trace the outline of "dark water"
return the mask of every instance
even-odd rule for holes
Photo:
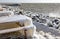
[[[22,6],[22,8],[26,11],[38,12],[43,13],[56,13],[56,12],[60,13],[60,3],[23,3]]]

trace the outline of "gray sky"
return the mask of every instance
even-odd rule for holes
[[[39,2],[37,3],[43,3],[43,2],[47,3],[51,2],[49,3],[60,3],[60,0],[0,0],[0,3],[33,3],[31,2],[35,3]]]

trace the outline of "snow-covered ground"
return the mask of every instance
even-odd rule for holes
[[[60,31],[59,28],[57,29],[54,26],[55,24],[52,27],[50,27],[47,25],[50,21],[53,21],[53,19],[55,19],[55,17],[50,18],[49,16],[48,18],[42,16],[40,17],[40,16],[38,16],[40,14],[36,12],[36,13],[34,13],[32,12],[30,13],[30,11],[26,11],[29,12],[29,13],[26,14],[25,12],[25,15],[29,16],[29,17],[31,17],[33,21],[33,23],[36,26],[37,30],[36,31],[38,32],[33,35],[36,37],[35,39],[60,39]],[[42,19],[43,18],[50,20],[49,22],[47,22],[47,24],[44,24],[44,22],[43,23],[40,23],[41,20],[40,20],[40,18]],[[46,20],[45,23],[46,23]],[[44,20],[43,20],[44,21]]]
[[[47,16],[48,15],[48,13],[59,13],[60,12],[60,4],[33,4],[31,5],[31,4],[22,4],[22,8],[24,10],[24,13],[22,14],[26,15],[30,17],[33,18],[33,16],[35,16],[35,19],[33,20],[33,23],[36,27],[38,29],[36,30],[37,32],[36,31],[33,38],[28,38],[28,39],[60,39],[60,30],[55,28],[55,27],[49,27],[49,26],[43,23],[40,23],[40,19],[38,19],[43,17],[44,18],[43,16],[38,17],[38,14],[42,13],[43,15]],[[53,19],[55,19],[55,17],[54,18],[47,18],[48,20],[53,21]],[[18,12],[19,10],[16,9]],[[11,7],[10,8],[11,8]],[[15,8],[14,8],[15,9]],[[27,12],[26,12],[27,11]],[[32,15],[32,16],[31,15]],[[35,15],[36,15],[36,16]],[[46,23],[46,22],[45,23]],[[59,26],[60,26],[60,25]]]
[[[34,21],[34,26],[35,24],[37,28],[37,32],[41,35],[47,39],[60,39],[60,31],[53,28],[50,28],[42,24],[35,22]]]

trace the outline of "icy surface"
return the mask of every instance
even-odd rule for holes
[[[60,19],[58,17],[49,17],[50,16],[42,13],[40,14],[37,12],[36,13],[30,12],[30,11],[27,11],[25,13],[25,15],[31,17],[33,19],[33,24],[36,26],[37,29],[37,33],[34,34],[35,37],[34,39],[60,39],[60,31],[59,28],[60,28]],[[58,21],[57,22],[59,22],[59,24],[56,24],[55,22],[52,21],[57,20],[57,18],[58,18]],[[29,12],[28,14],[27,12]],[[50,27],[52,25],[52,27]],[[49,25],[49,24],[51,24]],[[26,13],[27,13],[27,14]],[[53,23],[52,22],[53,22]],[[58,27],[58,28],[57,28]]]

